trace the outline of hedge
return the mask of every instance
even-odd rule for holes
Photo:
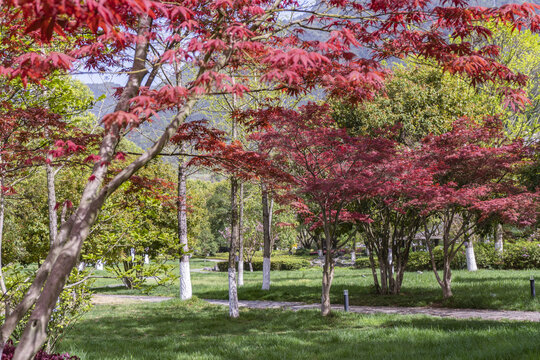
[[[297,270],[303,268],[310,267],[311,263],[308,260],[291,256],[278,256],[274,257],[271,257],[271,270],[279,270],[283,271],[290,270]],[[252,262],[253,270],[256,271],[262,271],[263,265],[263,257],[258,258],[253,258]],[[228,262],[218,262],[217,264],[219,271],[226,272],[228,269]],[[245,262],[244,268],[249,270],[249,266],[247,262]]]
[[[485,269],[529,269],[540,268],[540,242],[530,242],[522,241],[515,243],[504,243],[504,250],[502,255],[496,251],[492,243],[476,243],[474,247],[476,260],[478,268]],[[406,270],[410,271],[431,270],[432,268],[429,253],[424,251],[418,251],[409,253],[409,258]],[[466,268],[466,263],[465,250],[463,247],[457,254],[451,264],[452,269],[462,269]],[[434,248],[435,261],[438,269],[442,269],[443,263],[443,253],[441,247]],[[356,260],[355,268],[370,268],[369,257],[361,257]]]

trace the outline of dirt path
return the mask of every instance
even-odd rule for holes
[[[540,322],[540,312],[524,311],[491,310],[477,309],[458,309],[442,308],[420,307],[395,307],[373,306],[351,306],[350,311],[355,313],[370,314],[382,313],[387,314],[414,315],[424,315],[447,318],[464,319],[501,320],[510,320]],[[93,303],[97,305],[106,305],[131,304],[145,302],[160,302],[172,299],[172,297],[121,295],[94,294],[93,298]],[[297,302],[264,301],[250,300],[239,300],[239,306],[244,307],[258,309],[282,309],[296,311],[304,309],[318,309],[320,304],[308,304]],[[224,300],[204,299],[210,303],[224,306],[228,306],[228,300]],[[336,311],[343,311],[343,305],[335,305],[331,307]]]
[[[92,298],[92,303],[96,305],[108,305],[131,304],[145,302],[160,302],[173,299],[172,297],[149,296],[127,295],[118,295],[98,294],[94,294]]]
[[[540,322],[540,312],[524,311],[491,310],[473,309],[457,309],[441,308],[419,307],[394,307],[372,306],[350,306],[350,311],[355,313],[370,314],[382,313],[389,314],[414,315],[425,315],[439,317],[445,317],[459,319],[469,319],[473,318],[485,320],[511,320]],[[261,309],[270,308],[280,308],[295,311],[305,309],[317,309],[321,306],[318,304],[307,304],[296,302],[256,301],[249,301],[239,300],[239,306],[244,307]],[[228,306],[228,300],[207,300],[209,303]],[[333,305],[333,310],[343,311],[343,305]]]

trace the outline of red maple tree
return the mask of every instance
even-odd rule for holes
[[[520,226],[529,226],[538,222],[540,192],[531,192],[518,181],[517,175],[521,167],[527,163],[528,149],[519,139],[511,142],[505,138],[501,122],[495,118],[487,118],[483,124],[475,124],[465,119],[457,120],[450,132],[437,136],[428,136],[415,155],[420,167],[427,168],[433,180],[433,185],[424,198],[426,208],[424,212],[425,221],[423,225],[426,244],[430,253],[433,270],[446,298],[452,297],[450,264],[458,252],[483,223],[494,220],[500,223],[510,223]],[[442,279],[437,271],[434,255],[430,240],[434,234],[442,236],[443,266]]]
[[[371,221],[367,215],[347,209],[347,205],[369,192],[374,190],[377,185],[376,167],[394,154],[394,142],[383,137],[368,137],[350,136],[345,129],[336,129],[329,106],[309,104],[297,111],[278,109],[269,109],[261,111],[256,116],[259,121],[272,124],[271,129],[253,136],[259,142],[261,151],[270,153],[272,165],[289,174],[288,183],[289,196],[295,198],[291,203],[312,229],[321,228],[324,235],[325,260],[323,270],[321,313],[326,316],[330,311],[330,290],[334,274],[335,252],[338,248],[338,236],[343,223]]]
[[[190,0],[177,1],[117,0],[101,1],[5,0],[0,3],[2,12],[2,26],[9,38],[31,40],[8,43],[0,59],[0,75],[6,80],[38,81],[53,71],[69,71],[78,63],[93,69],[106,70],[115,67],[129,74],[125,87],[121,89],[115,111],[102,120],[106,127],[91,176],[72,215],[62,226],[57,237],[57,245],[47,256],[23,300],[7,319],[1,329],[2,343],[6,342],[19,320],[36,304],[13,359],[30,359],[44,342],[46,325],[67,276],[78,258],[82,244],[106,198],[139,169],[158,155],[203,96],[219,93],[234,93],[240,95],[250,90],[246,76],[252,68],[257,68],[270,89],[283,89],[293,94],[323,86],[329,94],[356,101],[371,97],[382,85],[383,72],[379,59],[414,54],[434,58],[444,69],[469,75],[474,82],[501,81],[522,85],[526,78],[495,62],[492,57],[496,49],[488,45],[476,50],[470,43],[451,41],[475,33],[489,37],[489,31],[480,24],[491,19],[539,30],[535,5],[506,5],[498,9],[468,8],[465,0],[444,1],[439,5],[435,1],[373,0],[361,4],[346,0],[327,0],[308,6],[293,0]],[[112,176],[108,170],[120,138],[159,111],[171,108],[179,110],[153,146]],[[157,74],[180,63],[189,65],[193,75],[189,81],[177,86],[156,84]],[[68,51],[28,51],[64,34],[69,37],[72,45]],[[372,48],[372,54],[363,58],[353,54],[357,47]],[[323,40],[313,40],[304,32],[309,29],[323,34]],[[286,12],[298,14],[292,21],[285,22],[280,15]],[[237,73],[235,83],[230,79],[230,69]],[[509,97],[517,93],[507,90]]]

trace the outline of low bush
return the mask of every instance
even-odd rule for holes
[[[409,271],[417,271],[432,270],[431,258],[429,252],[425,251],[418,251],[409,253],[409,259],[407,263],[406,270]],[[466,260],[464,252],[460,250],[456,255],[451,264],[451,269],[462,269],[466,267]],[[436,265],[438,270],[443,268],[443,251],[441,247],[436,247],[433,251]]]
[[[503,269],[527,269],[540,268],[540,242],[531,242],[523,241],[512,244],[505,244],[502,260],[503,264]]]
[[[292,256],[277,256],[271,258],[271,270],[285,271],[290,270],[297,270],[303,268],[309,267],[310,263],[308,260]],[[262,271],[263,267],[263,258],[258,256],[257,258],[253,258],[252,262],[253,270],[256,271]],[[228,270],[228,261],[217,263],[219,270],[225,272]]]
[[[355,262],[355,263],[354,267],[358,269],[370,268],[371,267],[369,257],[358,257]],[[375,257],[374,261],[375,259],[376,266],[378,266],[378,261]]]
[[[503,255],[496,251],[493,243],[475,243],[474,247],[477,266],[482,269],[521,270],[524,269],[535,269],[540,268],[540,242],[534,242],[522,241],[515,243],[505,243]],[[417,251],[409,253],[409,258],[406,269],[408,271],[419,271],[432,270],[431,260],[428,252],[424,251]],[[466,268],[466,263],[465,250],[463,247],[456,255],[451,264],[452,269],[462,269]],[[437,269],[442,269],[443,265],[443,252],[441,247],[435,247],[434,254]],[[369,257],[361,257],[356,260],[355,268],[370,268]]]

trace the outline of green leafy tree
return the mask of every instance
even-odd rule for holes
[[[393,76],[386,81],[384,93],[380,93],[373,101],[363,103],[355,106],[337,102],[333,102],[334,117],[341,126],[346,127],[354,134],[374,134],[383,128],[398,127],[397,133],[398,139],[401,143],[410,144],[417,142],[429,133],[440,134],[449,130],[456,119],[465,116],[474,119],[479,119],[492,110],[493,102],[487,94],[480,94],[465,81],[421,60],[410,58],[403,64],[395,66]]]

